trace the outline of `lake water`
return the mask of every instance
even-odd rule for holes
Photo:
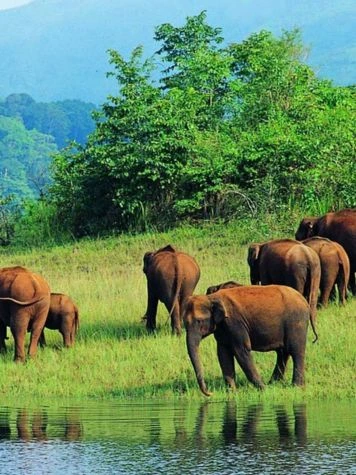
[[[201,403],[178,402],[170,403],[114,403],[110,402],[56,403],[41,406],[17,404],[0,407],[0,474],[157,474],[289,474],[356,474],[356,402],[320,402],[304,404],[268,405],[264,404],[240,405],[238,401],[217,402],[209,401]]]

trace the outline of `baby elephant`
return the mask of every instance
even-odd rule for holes
[[[63,343],[65,347],[71,347],[74,343],[75,338],[79,325],[79,313],[77,307],[69,296],[61,293],[51,293],[50,298],[50,306],[46,322],[44,327],[54,330],[59,330],[63,337]],[[42,347],[46,345],[44,330],[43,330],[40,337],[39,342]]]
[[[206,291],[206,295],[208,295],[217,292],[217,291],[222,289],[238,287],[242,286],[242,284],[240,284],[235,281],[228,281],[226,282],[208,287]]]

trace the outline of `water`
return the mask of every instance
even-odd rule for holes
[[[238,401],[216,402],[210,400],[204,403],[177,402],[173,403],[125,403],[87,402],[71,404],[56,403],[40,406],[20,404],[0,407],[0,474],[6,474],[153,474],[289,474],[356,474],[356,402],[323,402],[303,404],[269,405],[264,404],[240,405]]]

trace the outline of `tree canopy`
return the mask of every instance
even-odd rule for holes
[[[328,198],[344,205],[355,205],[355,88],[337,87],[330,82],[318,79],[313,70],[303,62],[306,53],[298,31],[284,31],[279,38],[266,31],[253,34],[241,43],[225,45],[221,29],[209,26],[206,21],[206,13],[189,18],[182,27],[164,24],[155,29],[155,38],[161,45],[153,57],[144,59],[143,47],[136,47],[127,60],[116,50],[109,50],[110,75],[117,80],[117,95],[110,95],[96,115],[96,126],[85,145],[72,145],[56,155],[53,167],[53,184],[49,197],[65,225],[76,235],[94,233],[109,229],[141,229],[147,225],[163,226],[184,218],[197,219],[218,216],[226,218],[256,209],[267,210],[295,201],[307,206],[314,201]]]

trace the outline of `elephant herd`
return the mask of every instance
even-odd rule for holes
[[[270,381],[283,379],[289,356],[293,362],[292,384],[304,386],[304,364],[308,324],[309,320],[317,341],[316,318],[318,299],[321,305],[326,306],[331,296],[335,295],[337,286],[340,303],[345,304],[348,286],[356,296],[355,274],[356,270],[356,209],[344,209],[318,218],[303,218],[296,233],[296,239],[279,239],[261,243],[254,243],[249,246],[247,261],[250,268],[250,280],[252,285],[247,286],[231,281],[209,287],[204,295],[192,295],[200,277],[200,269],[194,258],[182,252],[177,251],[169,245],[156,251],[145,254],[143,270],[147,278],[148,303],[145,316],[147,329],[150,333],[156,329],[156,316],[158,301],[163,302],[170,314],[172,331],[180,335],[182,320],[186,330],[186,341],[188,353],[193,366],[200,389],[206,395],[210,395],[205,383],[203,369],[199,355],[200,340],[213,333],[217,343],[217,355],[224,379],[231,388],[235,389],[235,376],[234,359],[236,359],[249,381],[261,390],[264,385],[252,359],[251,351],[276,351],[278,358]]]
[[[169,245],[156,251],[145,253],[143,260],[143,270],[147,279],[147,309],[144,317],[148,333],[156,330],[156,314],[159,300],[165,305],[170,315],[172,332],[181,335],[183,322],[185,327],[187,349],[201,390],[206,396],[211,394],[207,388],[199,355],[200,340],[213,333],[217,343],[217,355],[224,379],[230,388],[235,388],[235,358],[251,383],[262,390],[264,385],[252,359],[251,351],[276,351],[277,359],[271,381],[283,379],[289,357],[293,362],[292,384],[304,386],[304,362],[309,320],[317,341],[316,316],[318,300],[325,306],[338,289],[340,303],[345,304],[348,286],[356,296],[355,274],[356,270],[356,209],[345,209],[316,218],[303,218],[296,233],[296,239],[281,239],[260,243],[253,243],[249,246],[247,260],[250,270],[250,286],[231,281],[209,287],[204,295],[192,295],[200,277],[200,269],[195,259]],[[45,345],[44,328],[58,329],[62,334],[65,347],[72,346],[79,323],[78,308],[67,295],[51,293],[47,282],[39,275],[21,266],[0,268],[0,351],[5,352],[6,328],[10,327],[15,343],[15,362],[25,362],[25,339],[27,331],[31,333],[28,355],[35,356],[38,344]]]
[[[30,342],[28,352],[30,358],[36,354],[38,344],[45,346],[44,327],[59,330],[63,337],[63,342],[66,347],[72,346],[79,323],[79,313],[77,307],[67,294],[51,293],[48,283],[43,277],[20,266],[0,268],[0,352],[6,352],[6,330],[9,325],[13,336],[15,344],[15,362],[25,362],[25,340],[27,331],[31,332]]]

